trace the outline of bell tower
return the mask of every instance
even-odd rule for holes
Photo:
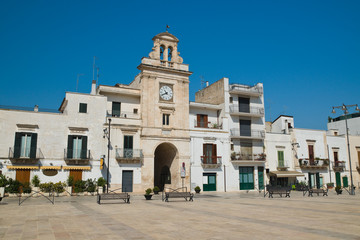
[[[183,60],[178,49],[179,40],[173,35],[167,32],[163,32],[153,37],[153,48],[148,57],[143,57],[138,69],[141,71],[137,78],[137,83],[141,90],[141,145],[143,150],[144,160],[142,170],[142,184],[144,188],[157,186],[161,188],[166,187],[177,188],[182,186],[183,181],[189,190],[190,184],[189,180],[190,158],[189,112],[189,77],[192,73],[187,64],[183,64]],[[186,175],[184,179],[180,177],[181,167],[185,162],[186,170]]]

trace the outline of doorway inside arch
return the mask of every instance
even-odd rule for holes
[[[160,189],[160,191],[164,191],[164,187],[170,187],[174,182],[175,175],[178,163],[176,165],[177,159],[177,150],[175,146],[169,143],[162,143],[156,148],[154,156],[154,186],[158,186]]]

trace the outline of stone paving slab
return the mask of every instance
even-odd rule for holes
[[[56,197],[54,206],[44,198],[31,198],[18,207],[18,198],[4,198],[0,206],[0,239],[239,239],[243,238],[260,239],[360,239],[360,195],[351,196],[347,194],[337,195],[331,191],[328,197],[318,196],[311,197],[303,196],[301,192],[292,192],[290,198],[264,198],[262,193],[255,192],[209,193],[203,193],[195,195],[194,202],[189,202],[179,199],[172,199],[167,203],[161,201],[161,195],[153,196],[153,200],[147,202],[142,195],[131,195],[131,204],[125,204],[122,200],[117,204],[105,203],[98,206],[95,196]]]

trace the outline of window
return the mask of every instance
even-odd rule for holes
[[[18,132],[16,133],[15,134],[14,155],[15,158],[36,158],[37,138],[37,134],[35,133],[24,133]]]
[[[80,103],[79,106],[79,113],[87,113],[87,104],[85,103]]]
[[[243,112],[248,113],[250,112],[250,99],[248,98],[244,98],[240,97],[238,98],[239,104],[239,112]]]
[[[240,136],[251,136],[251,120],[243,120],[239,119],[240,125]]]
[[[121,107],[121,103],[119,102],[112,102],[112,116],[115,117],[120,117]]]
[[[216,164],[217,162],[217,153],[216,144],[203,144],[203,164]]]
[[[163,114],[163,125],[169,125],[169,122],[170,114]]]
[[[230,97],[229,100],[230,103],[233,103],[233,97]]]
[[[208,128],[208,115],[198,114],[197,115],[197,127]]]
[[[358,166],[360,169],[360,150],[357,150],[358,158]]]
[[[241,143],[240,141],[240,150],[242,158],[247,160],[252,159],[253,155],[252,150],[252,142],[246,142],[242,141]]]
[[[138,114],[138,109],[135,109],[134,107],[133,112],[134,114]]]
[[[86,159],[88,158],[87,141],[87,136],[79,136],[69,135],[68,138],[67,159]]]
[[[172,47],[169,47],[168,50],[168,61],[171,61],[172,57]]]
[[[285,167],[284,164],[284,151],[277,151],[278,155],[278,166],[281,167]]]
[[[132,158],[133,156],[133,136],[126,136],[125,134],[124,139],[124,157],[127,158]]]
[[[335,166],[338,166],[339,164],[338,153],[339,152],[335,151],[332,153],[334,154],[334,158]]]
[[[310,164],[313,165],[314,165],[314,146],[312,145],[308,145],[308,149]]]
[[[234,144],[231,144],[231,151],[234,151]]]

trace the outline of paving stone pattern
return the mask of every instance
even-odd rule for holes
[[[253,192],[247,193],[203,193],[195,195],[194,202],[189,202],[179,199],[172,199],[167,203],[161,201],[161,196],[153,196],[153,200],[147,202],[142,195],[132,195],[130,204],[126,204],[122,201],[117,204],[111,202],[98,205],[94,196],[56,197],[54,205],[42,197],[28,199],[19,207],[17,198],[5,198],[0,204],[0,239],[240,239],[244,238],[257,239],[360,239],[360,195],[337,195],[331,190],[328,197],[318,196],[311,197],[303,196],[301,192],[291,192],[291,198],[281,198],[276,196],[272,199],[264,198],[262,193]]]

